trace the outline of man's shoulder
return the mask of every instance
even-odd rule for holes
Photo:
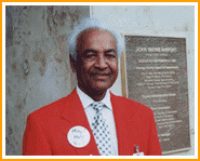
[[[75,101],[77,101],[73,99],[77,99],[75,91],[74,91],[68,95],[57,100],[38,109],[29,114],[29,116],[40,118],[48,118],[56,116],[61,114],[64,109],[65,108],[70,105],[70,104],[73,100]]]
[[[115,95],[111,93],[111,98],[114,104],[114,101],[116,105],[117,103],[117,105],[125,107],[136,112],[140,112],[145,113],[143,112],[152,113],[152,109],[141,103],[136,101],[123,96],[121,96]]]

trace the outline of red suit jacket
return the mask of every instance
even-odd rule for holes
[[[37,110],[28,116],[27,121],[26,129],[24,134],[23,145],[23,155],[99,155],[99,153],[95,141],[86,116],[80,100],[75,89],[71,94],[57,101]],[[135,149],[135,145],[139,145],[139,151],[144,153],[144,155],[161,155],[161,149],[157,133],[156,125],[154,119],[153,113],[151,109],[139,103],[133,101],[124,97],[116,96],[111,93],[111,103],[112,103],[117,135],[118,141],[118,151],[119,155],[133,155]],[[67,138],[68,131],[73,127],[78,125],[85,127],[89,132],[91,137],[90,142],[86,146],[79,148],[72,146],[69,142]]]

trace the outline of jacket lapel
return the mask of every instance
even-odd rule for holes
[[[79,98],[76,90],[74,89],[72,93],[67,97],[66,103],[67,103],[65,107],[64,108],[63,112],[60,116],[69,122],[71,126],[70,128],[74,127],[75,126],[82,126],[88,130],[90,134],[90,141],[85,147],[79,148],[74,147],[76,151],[79,155],[91,155],[89,154],[95,155],[99,155],[99,153],[95,142],[91,128],[90,128],[88,120],[83,107]],[[68,131],[65,132],[68,133]]]
[[[137,126],[135,120],[136,120],[135,117],[133,110],[134,109],[130,107],[126,107],[128,106],[125,101],[122,100],[124,99],[118,99],[120,98],[116,96],[111,93],[111,101],[112,103],[114,116],[116,127],[118,142],[118,151],[119,155],[133,155],[134,151],[134,146],[135,141],[137,138],[136,130]]]
[[[133,108],[127,106],[126,102],[111,93],[111,102],[113,107],[113,111],[116,127],[117,136],[118,140],[118,151],[119,155],[132,155],[134,151],[134,143],[136,143],[139,136],[137,136],[138,124],[138,120],[136,115],[134,115]],[[61,115],[62,118],[69,122],[71,126],[70,128],[71,128],[78,125],[84,127],[89,131],[90,135],[90,142],[84,147],[80,148],[76,148],[74,147],[77,153],[77,154],[82,155],[99,155],[99,154],[95,141],[93,134],[88,121],[83,107],[76,91],[75,89],[71,94],[67,96],[67,98],[65,106]],[[67,135],[68,131],[66,131]]]

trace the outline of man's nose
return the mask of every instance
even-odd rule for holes
[[[108,68],[106,67],[108,66],[107,63],[105,56],[102,54],[103,55],[98,55],[98,56],[95,63],[95,67],[102,69]]]

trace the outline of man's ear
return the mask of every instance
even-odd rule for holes
[[[73,72],[76,73],[77,71],[77,61],[75,60],[74,59],[71,55],[69,55],[70,59],[70,65]]]

